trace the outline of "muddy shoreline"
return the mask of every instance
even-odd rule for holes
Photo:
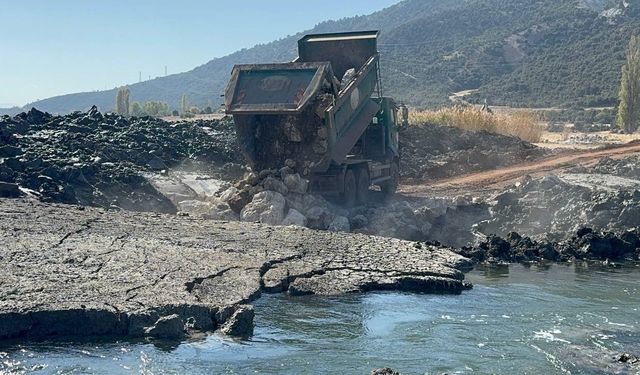
[[[298,227],[275,228],[259,224],[203,220],[169,215],[106,210],[79,206],[48,204],[27,199],[0,199],[0,266],[5,273],[0,286],[0,340],[107,336],[180,338],[191,332],[208,332],[221,329],[239,337],[249,333],[253,326],[253,311],[248,304],[264,293],[287,292],[292,295],[317,294],[328,295],[379,290],[391,290],[427,293],[460,293],[470,287],[460,269],[471,266],[468,260],[448,250],[400,240],[341,233],[320,232]]]

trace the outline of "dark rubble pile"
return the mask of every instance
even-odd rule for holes
[[[400,129],[401,169],[402,177],[420,179],[439,179],[479,171],[498,168],[532,160],[546,155],[551,152],[514,137],[491,133],[483,131],[479,132],[467,131],[455,127],[427,124],[413,124]]]
[[[489,236],[486,241],[474,247],[463,247],[458,253],[479,263],[485,262],[490,263],[510,262],[514,263],[525,262],[554,261],[564,262],[578,260],[619,260],[634,261],[640,260],[640,229],[636,228],[620,234],[609,232],[596,232],[589,228],[582,228],[571,238],[560,242],[536,241],[528,237],[524,237],[514,232],[510,233],[504,238],[493,235]]]
[[[563,239],[559,234],[575,232],[584,225],[598,230],[619,231],[640,226],[640,190],[597,190],[587,186],[568,183],[555,176],[549,176],[541,179],[526,178],[522,183],[496,196],[496,203],[492,208],[492,219],[479,223],[478,230],[484,234],[495,233],[503,236],[513,231],[533,236],[544,236],[555,241]]]
[[[173,205],[150,185],[141,173],[166,170],[186,160],[199,160],[221,164],[239,160],[232,125],[223,121],[209,121],[170,123],[152,117],[128,118],[113,114],[102,114],[94,107],[86,113],[76,112],[63,116],[56,116],[33,109],[13,117],[4,116],[0,118],[0,180],[8,186],[18,186],[33,191],[42,201],[68,203],[149,211],[168,212],[176,211]]]

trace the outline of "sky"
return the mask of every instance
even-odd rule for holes
[[[237,50],[272,41],[308,29],[325,20],[372,13],[398,2],[400,0],[323,0],[319,1],[293,0],[247,0],[243,1],[219,0],[101,0],[0,0],[0,107],[22,105],[37,100],[68,93],[109,89],[126,84],[138,82],[141,71],[143,80],[165,75],[165,65],[169,74],[188,71],[216,57],[224,56]]]

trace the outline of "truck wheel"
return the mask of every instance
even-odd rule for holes
[[[396,191],[399,184],[400,175],[399,172],[399,167],[397,162],[392,162],[390,169],[390,173],[391,179],[381,184],[380,187],[383,193],[387,196],[393,195]]]
[[[350,169],[346,171],[344,179],[344,189],[342,197],[343,204],[347,207],[351,207],[355,206],[356,200],[357,190],[357,186],[355,176],[352,170]]]
[[[366,169],[362,169],[358,172],[357,185],[357,194],[356,199],[358,204],[362,205],[366,205],[368,202],[369,196],[370,180],[368,171]]]

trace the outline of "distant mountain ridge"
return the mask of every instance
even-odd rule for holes
[[[369,15],[324,22],[310,30],[269,43],[238,51],[230,55],[212,60],[190,71],[129,85],[132,101],[162,100],[177,108],[182,95],[186,94],[191,104],[201,107],[209,105],[218,106],[232,66],[240,63],[285,62],[296,57],[296,40],[307,33],[378,29],[382,30],[380,46],[384,93],[411,105],[432,107],[446,104],[451,93],[469,89],[477,89],[470,99],[479,100],[487,98],[490,104],[521,106],[603,106],[615,104],[624,51],[631,35],[640,31],[640,0],[407,0]],[[103,111],[114,107],[116,91],[110,90],[56,96],[28,104],[25,109],[32,106],[54,113],[64,113],[96,105]]]

